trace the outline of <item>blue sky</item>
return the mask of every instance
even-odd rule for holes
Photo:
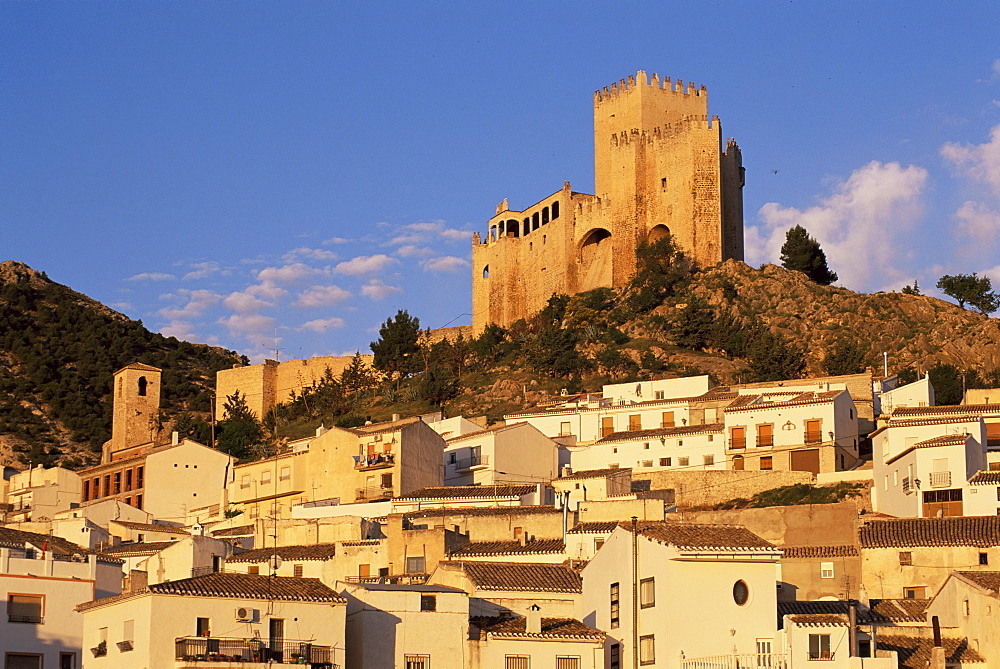
[[[368,349],[380,323],[403,307],[431,328],[470,322],[470,232],[480,230],[505,196],[517,210],[572,182],[575,191],[593,192],[592,92],[640,69],[708,86],[710,110],[741,146],[748,177],[744,196],[748,263],[775,262],[786,229],[799,222],[821,241],[842,286],[865,291],[896,289],[916,279],[928,293],[941,273],[986,272],[1000,285],[1000,9],[988,2],[688,2],[570,2],[315,2],[0,2],[0,260],[19,260],[163,333],[235,349],[258,361],[278,347],[280,360]]]

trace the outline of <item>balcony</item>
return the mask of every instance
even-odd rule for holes
[[[389,499],[393,498],[393,491],[392,487],[370,487],[366,488],[356,488],[356,502],[360,502],[377,501]]]
[[[930,472],[930,484],[931,488],[947,488],[951,486],[951,471],[944,471],[942,472]]]
[[[342,579],[349,583],[376,584],[423,585],[429,579],[429,574],[424,573],[422,574],[403,574],[393,575],[360,577],[350,576]]]
[[[784,654],[765,654],[737,654],[687,659],[681,659],[681,669],[786,669],[790,666]]]
[[[175,640],[175,651],[176,667],[200,667],[205,663],[210,663],[214,666],[224,663],[238,666],[256,663],[263,665],[286,664],[308,665],[316,669],[338,669],[338,665],[333,664],[333,653],[330,646],[318,645],[310,641],[287,640],[266,642],[260,639],[248,638],[225,638],[184,637]]]
[[[457,470],[465,470],[479,466],[485,466],[489,464],[489,455],[478,455],[467,458],[459,459],[455,464]]]
[[[394,454],[390,452],[377,453],[366,455],[353,456],[356,470],[363,471],[387,468],[394,466]]]

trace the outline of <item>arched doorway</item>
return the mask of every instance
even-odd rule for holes
[[[580,279],[579,291],[583,292],[602,287],[612,287],[613,269],[612,234],[604,228],[594,228],[585,235],[581,243],[579,255],[580,267],[579,275]]]
[[[669,237],[671,233],[668,227],[662,224],[658,224],[649,231],[647,235],[647,242],[651,244],[665,237]]]

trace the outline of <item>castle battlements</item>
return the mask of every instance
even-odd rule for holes
[[[661,80],[659,74],[653,73],[650,79],[645,71],[639,70],[636,75],[629,75],[627,79],[623,79],[595,91],[594,96],[595,107],[600,103],[615,99],[620,95],[625,94],[642,87],[683,96],[707,97],[707,88],[704,84],[699,87],[693,82],[688,82],[686,88],[681,78],[674,81],[669,77],[665,77]]]

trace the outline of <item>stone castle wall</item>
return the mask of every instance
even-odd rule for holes
[[[489,224],[485,240],[476,234],[473,240],[473,329],[478,334],[490,321],[505,326],[541,310],[553,293],[573,294],[601,287],[622,287],[632,278],[637,245],[669,235],[700,265],[711,265],[729,258],[743,259],[742,187],[743,171],[740,150],[733,140],[723,143],[718,117],[708,117],[707,89],[651,76],[641,72],[594,94],[595,195],[573,192],[568,181],[562,190],[522,211],[511,210],[504,199]]]

